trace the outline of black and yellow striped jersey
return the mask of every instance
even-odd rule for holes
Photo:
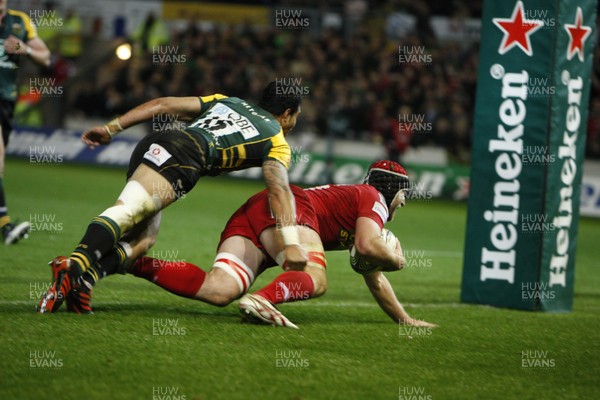
[[[17,99],[17,90],[16,83],[19,60],[20,56],[13,54],[6,54],[4,46],[4,41],[11,35],[16,37],[26,43],[31,40],[37,37],[37,32],[28,15],[24,12],[8,9],[0,25],[0,99],[13,102]]]
[[[209,151],[207,158],[207,163],[209,167],[208,175],[214,175],[252,167],[261,166],[265,160],[272,159],[280,162],[288,169],[291,159],[291,151],[280,125],[270,113],[239,98],[229,97],[219,94],[200,97],[201,105],[201,114],[184,130],[189,133],[202,136],[208,141]]]

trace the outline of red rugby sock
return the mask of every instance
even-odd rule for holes
[[[300,271],[289,271],[283,273],[275,278],[271,283],[254,293],[266,299],[273,304],[277,304],[285,302],[290,302],[298,300],[305,300],[313,296],[314,290],[314,283],[311,277],[308,273]]]
[[[143,278],[177,295],[189,298],[193,298],[201,287],[206,277],[206,272],[193,264],[183,261],[166,261],[143,256],[134,263],[131,272],[135,276]]]

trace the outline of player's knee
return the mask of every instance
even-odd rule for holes
[[[141,242],[144,253],[146,253],[155,245],[157,238],[157,233],[155,234],[150,234],[144,237]]]
[[[225,307],[238,298],[238,296],[234,296],[228,295],[221,293],[215,293],[211,298],[211,304],[218,307]]]
[[[214,273],[222,277],[223,280],[230,283],[226,286],[232,289],[227,291],[230,293],[235,292],[235,299],[241,294],[247,292],[254,281],[255,276],[253,270],[241,259],[234,254],[226,252],[217,253],[213,267]]]
[[[219,307],[224,307],[230,304],[240,296],[239,290],[232,288],[228,288],[220,284],[213,290],[209,288],[198,293],[197,298],[212,305]],[[204,282],[203,289],[207,284],[207,282]]]
[[[318,282],[318,286],[315,291],[315,297],[324,295],[326,293],[327,289],[328,288],[326,279],[323,279]]]
[[[145,254],[155,245],[157,238],[159,230],[161,219],[161,213],[160,211],[150,219],[146,220],[146,224],[141,233],[137,233],[135,236],[138,241],[136,245]],[[136,228],[135,229],[130,232],[134,232]]]
[[[158,212],[161,208],[160,198],[151,196],[143,187],[142,185],[135,181],[129,181],[126,185],[118,199],[119,203],[103,212],[101,215],[111,219],[119,226],[122,232],[128,231],[136,224],[147,218],[152,216]]]
[[[153,237],[146,237],[139,242],[140,251],[143,252],[144,255],[148,253],[149,251],[154,245],[156,241],[156,236],[151,236]]]
[[[310,275],[313,280],[314,285],[314,289],[312,297],[318,297],[323,295],[327,290],[326,267],[326,259],[323,251],[314,245],[308,245],[308,262],[305,271]]]
[[[212,305],[220,307],[225,307],[241,296],[241,292],[235,280],[226,272],[220,268],[213,268],[207,275],[201,289],[198,294],[197,298]]]
[[[322,274],[310,275],[313,280],[314,285],[314,289],[312,297],[317,297],[321,296],[325,294],[327,290],[327,281],[324,273]]]

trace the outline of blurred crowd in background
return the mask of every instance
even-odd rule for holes
[[[481,14],[481,2],[449,1],[430,6],[405,0],[392,1],[372,1],[369,8],[351,33],[334,28],[324,29],[317,37],[306,29],[288,30],[275,28],[257,29],[253,25],[219,26],[209,30],[192,21],[183,28],[173,29],[154,15],[150,15],[128,36],[133,45],[133,57],[124,61],[113,56],[105,57],[92,68],[90,77],[67,86],[67,104],[59,113],[88,118],[112,118],[145,101],[162,96],[187,96],[220,93],[256,101],[265,83],[278,79],[292,79],[304,89],[305,99],[296,132],[312,132],[319,136],[375,142],[385,146],[391,159],[398,159],[410,147],[429,145],[445,147],[453,161],[469,163],[473,122],[479,45],[437,40],[428,23],[431,14],[478,18]],[[86,38],[77,33],[81,28],[76,15],[71,12],[65,18],[65,28],[59,35],[55,32],[39,32],[54,53],[52,69],[46,74],[55,78],[58,85],[76,76],[86,62],[80,58]],[[600,159],[600,52],[596,51],[587,150],[588,156]],[[416,17],[416,29],[401,38],[389,38],[381,19],[372,16],[383,15],[393,10],[410,13]],[[418,62],[402,62],[398,54],[422,51],[426,57]],[[35,118],[30,115],[28,123],[35,124]],[[21,99],[27,103],[36,99]]]

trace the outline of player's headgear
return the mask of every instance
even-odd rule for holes
[[[384,197],[388,208],[390,208],[393,200],[397,193],[402,189],[407,189],[411,186],[405,169],[398,163],[388,160],[383,160],[371,164],[363,182],[376,188]]]

